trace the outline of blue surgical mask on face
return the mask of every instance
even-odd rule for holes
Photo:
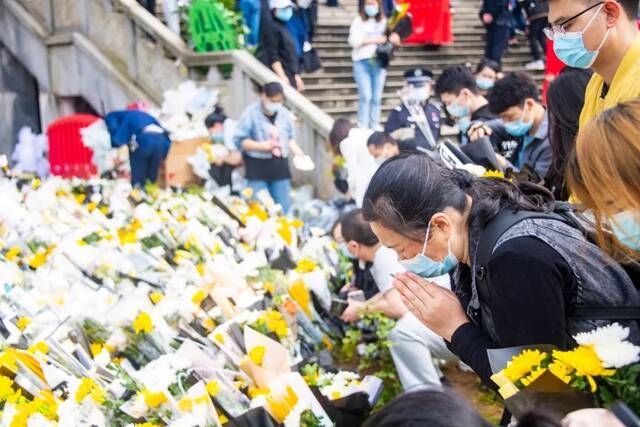
[[[444,275],[452,271],[457,266],[458,261],[451,251],[451,243],[450,239],[448,245],[449,247],[448,254],[443,261],[439,262],[433,260],[425,255],[429,234],[431,224],[429,224],[422,251],[412,259],[399,261],[407,270],[424,278],[431,278]]]
[[[365,14],[369,17],[374,17],[378,15],[379,11],[379,6],[377,5],[365,5],[364,8]]]
[[[288,7],[280,9],[276,9],[275,14],[276,18],[277,18],[282,21],[285,22],[289,21],[292,17],[293,15],[293,8],[291,7]]]
[[[458,104],[458,100],[454,101],[450,105],[445,106],[448,112],[453,118],[458,118],[468,116],[470,116],[470,108],[466,103],[462,106]]]
[[[278,113],[282,107],[282,103],[276,103],[267,101],[264,105],[265,110],[272,115]]]
[[[640,210],[629,210],[613,215],[613,221],[611,221],[611,230],[614,235],[620,242],[622,244],[635,251],[640,251]]]
[[[531,129],[533,125],[533,119],[528,122],[524,122],[524,117],[525,113],[524,110],[522,116],[518,119],[514,121],[504,123],[504,126],[507,133],[514,137],[522,137],[526,135]]]
[[[594,51],[588,50],[585,46],[583,36],[601,10],[604,5],[603,3],[583,30],[579,32],[570,32],[554,36],[554,51],[559,59],[567,65],[573,67],[586,69],[591,67],[595,61],[608,36],[610,29],[608,29],[599,47]]]
[[[224,135],[219,133],[216,133],[211,135],[211,141],[215,143],[220,143],[224,142]]]
[[[484,91],[492,89],[494,85],[494,81],[484,78],[476,78],[476,83],[479,89]]]
[[[343,256],[349,259],[354,260],[356,259],[356,257],[352,255],[348,249],[348,246],[346,242],[341,242],[339,245],[338,249]]]

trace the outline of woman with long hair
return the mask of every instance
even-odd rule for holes
[[[568,169],[568,181],[570,190],[583,205],[593,213],[595,219],[598,242],[606,251],[622,261],[630,259],[640,261],[640,98],[619,105],[604,112],[581,129],[576,142],[574,161]]]
[[[586,88],[592,74],[591,70],[572,68],[568,67],[564,69],[556,79],[550,84],[547,94],[547,109],[549,116],[549,137],[552,150],[552,163],[545,178],[545,186],[552,191],[557,200],[567,200],[569,196],[566,186],[565,177],[565,171],[568,158],[575,145],[575,139],[578,132],[579,117],[584,103],[584,96]]]
[[[379,125],[381,110],[382,95],[386,78],[386,69],[382,67],[376,55],[377,46],[390,41],[396,44],[400,42],[398,35],[394,33],[387,37],[386,30],[386,20],[380,0],[359,0],[358,15],[353,19],[350,29],[348,42],[352,48],[353,73],[358,92],[358,108],[357,119],[360,127],[374,129]]]
[[[364,199],[363,214],[382,244],[394,250],[409,273],[396,275],[394,284],[406,306],[429,328],[448,342],[451,350],[473,369],[487,385],[493,386],[487,349],[531,344],[548,343],[565,348],[573,344],[571,336],[610,322],[603,320],[585,320],[570,314],[586,307],[640,306],[640,297],[624,270],[584,237],[582,232],[546,212],[553,210],[554,200],[548,190],[533,184],[515,184],[503,179],[473,177],[465,171],[446,169],[425,156],[416,154],[392,158],[383,164],[372,178]],[[485,252],[489,262],[480,266],[479,258],[486,234],[500,220],[509,219],[517,211],[532,211],[536,216],[511,224]],[[453,293],[432,283],[428,278],[451,273]],[[640,341],[640,334],[636,322],[619,322],[631,328],[631,340]]]

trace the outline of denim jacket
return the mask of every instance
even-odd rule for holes
[[[272,130],[277,131],[277,136],[280,142],[283,157],[288,157],[289,149],[289,141],[295,138],[295,134],[293,122],[293,114],[287,109],[283,107],[277,114],[275,124],[272,124],[262,110],[261,102],[259,101],[246,108],[236,126],[233,141],[236,147],[246,155],[254,158],[267,159],[274,157],[270,152],[250,151],[246,151],[242,150],[242,144],[243,139],[250,139],[257,142],[264,142],[272,139]]]

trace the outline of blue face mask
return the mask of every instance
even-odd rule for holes
[[[459,106],[457,98],[454,102],[446,106],[448,113],[454,118],[458,118],[467,116],[471,116],[469,107],[466,103],[462,106]]]
[[[506,132],[515,137],[522,137],[526,135],[531,129],[533,125],[533,119],[528,122],[524,122],[524,116],[525,112],[523,110],[523,115],[518,119],[514,121],[504,123],[504,125]]]
[[[287,8],[280,9],[276,9],[275,14],[276,18],[277,18],[282,21],[285,22],[289,21],[291,19],[293,15],[293,8],[291,7],[285,7]]]
[[[620,242],[622,244],[635,251],[640,251],[640,210],[629,210],[613,215],[613,221],[611,221],[611,229],[613,234]]]
[[[571,32],[554,36],[554,51],[559,59],[567,65],[571,67],[581,68],[585,69],[590,68],[596,59],[609,34],[609,28],[607,31],[599,47],[594,51],[590,51],[585,47],[584,42],[583,35],[593,22],[595,18],[601,10],[604,5],[603,3],[584,29],[580,32]]]
[[[378,15],[379,11],[379,6],[377,5],[365,5],[364,8],[365,14],[369,17],[374,17]]]
[[[348,246],[346,242],[341,242],[339,245],[338,249],[341,254],[345,257],[351,260],[355,260],[357,258],[356,257],[352,255],[348,249]]]
[[[276,103],[267,101],[264,105],[265,110],[270,114],[273,115],[279,112],[282,107],[282,103]]]
[[[400,261],[400,262],[407,270],[424,278],[431,278],[441,276],[446,274],[453,270],[457,266],[458,262],[457,258],[451,253],[451,243],[449,239],[449,252],[443,261],[437,262],[423,254],[426,251],[430,228],[430,224],[429,224],[422,251],[412,259]]]
[[[219,133],[216,133],[211,135],[211,141],[215,143],[220,143],[224,142],[224,135]]]
[[[476,83],[479,89],[484,91],[492,89],[494,85],[494,83],[492,80],[484,78],[476,78]]]
[[[457,126],[462,133],[465,134],[468,130],[471,124],[471,120],[470,117],[466,116],[467,117],[462,117],[457,120]]]

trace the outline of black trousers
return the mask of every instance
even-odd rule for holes
[[[502,55],[507,47],[510,34],[510,25],[501,25],[491,24],[486,27],[486,35],[485,58],[495,61],[499,64],[501,64]]]
[[[532,56],[535,61],[543,59],[543,52],[546,52],[546,45],[547,39],[543,31],[548,22],[547,17],[532,20],[529,25],[529,32],[528,37]]]

